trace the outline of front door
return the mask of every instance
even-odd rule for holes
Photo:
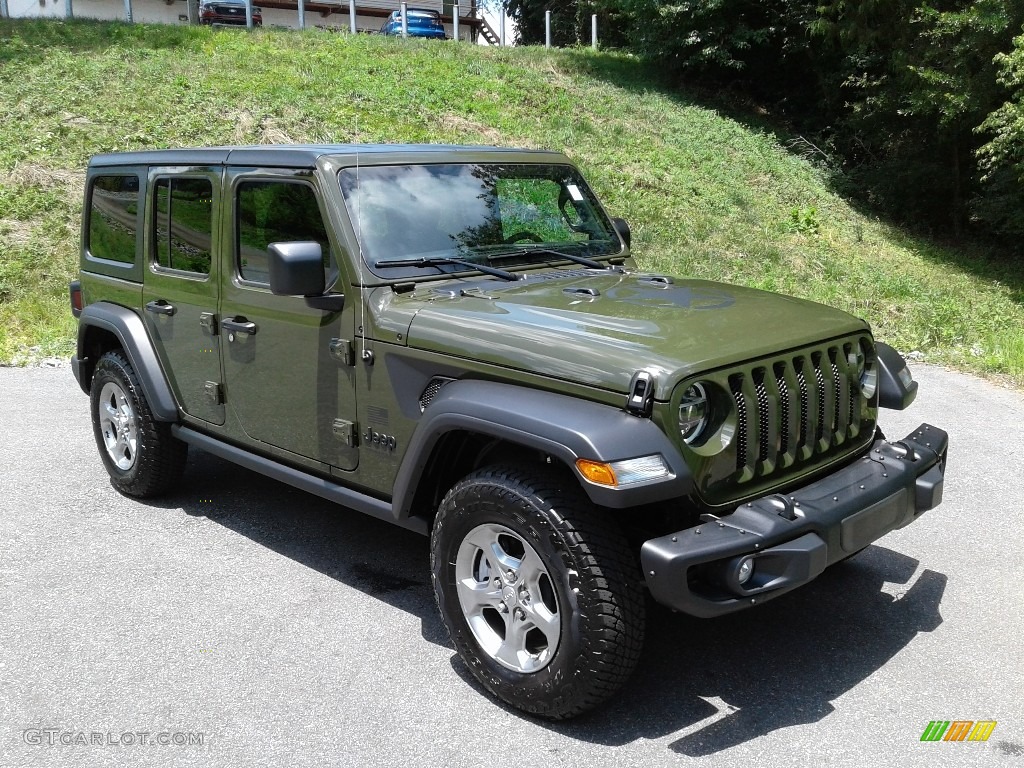
[[[146,252],[143,317],[175,396],[186,414],[219,426],[226,421],[221,388],[220,342],[216,315],[219,285],[218,260],[212,258],[220,201],[217,192],[219,183],[218,170],[190,168],[183,170],[164,168],[151,171],[147,203]]]
[[[231,190],[233,213],[229,245],[234,257],[234,269],[222,279],[222,349],[227,404],[247,438],[310,460],[348,470],[356,468],[354,371],[350,357],[344,354],[354,329],[354,301],[339,312],[310,308],[302,297],[276,296],[269,289],[267,245],[275,242],[318,241],[323,249],[326,284],[329,289],[338,278],[338,249],[325,224],[325,213],[313,172],[238,170],[232,170],[225,186]]]

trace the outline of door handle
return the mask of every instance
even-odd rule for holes
[[[248,335],[252,335],[256,333],[258,328],[254,322],[248,321],[243,317],[239,318],[222,320],[221,325],[222,329],[229,332],[229,341],[232,340],[232,335],[236,333]]]
[[[160,314],[172,316],[176,313],[176,308],[172,305],[161,299],[162,300],[151,301],[147,303],[145,307],[146,311],[156,314]]]

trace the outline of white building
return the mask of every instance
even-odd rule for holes
[[[22,17],[88,18],[106,20],[129,20],[141,23],[198,24],[198,0],[3,0],[8,15],[15,18]],[[377,33],[391,11],[399,9],[400,0],[358,0],[350,4],[349,0],[304,0],[304,24],[300,24],[297,0],[253,0],[253,4],[262,9],[263,25],[267,27],[316,27],[339,31],[351,31],[350,7],[355,7],[355,30],[362,33]],[[432,9],[441,12],[449,38],[454,36],[454,16],[457,6],[459,19],[459,39],[498,45],[498,35],[487,22],[476,0],[459,0],[458,6],[451,0],[415,0],[407,5],[412,8]]]

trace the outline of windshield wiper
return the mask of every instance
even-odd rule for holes
[[[374,267],[401,267],[405,266],[422,267],[434,267],[445,265],[463,266],[472,269],[506,280],[515,281],[519,279],[517,275],[508,271],[482,264],[452,257],[420,257],[379,261],[375,262]]]
[[[527,247],[529,248],[519,249],[498,254],[492,254],[490,258],[505,258],[520,255],[527,256],[537,254],[546,254],[571,261],[575,263],[595,269],[608,270],[620,270],[618,266],[611,264],[606,264],[587,257],[548,248],[543,248]]]

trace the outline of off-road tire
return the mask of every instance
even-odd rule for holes
[[[436,601],[455,648],[477,680],[501,700],[522,711],[552,719],[570,718],[600,705],[619,690],[632,673],[640,657],[645,629],[645,600],[638,563],[614,521],[606,511],[593,506],[570,476],[494,465],[474,472],[456,484],[441,502],[431,535],[431,572]],[[458,558],[464,559],[461,572],[465,581],[465,544],[505,530],[529,544],[549,578],[557,608],[558,643],[539,669],[524,671],[509,668],[481,645],[460,600],[456,575]],[[510,620],[507,606],[503,619]]]
[[[95,367],[90,389],[91,410],[94,435],[101,458],[115,488],[125,495],[140,498],[154,497],[166,492],[181,479],[187,459],[187,444],[173,437],[170,424],[155,419],[131,364],[122,351],[110,351],[101,356]],[[117,430],[119,425],[124,426],[124,433],[133,437],[121,439]]]

